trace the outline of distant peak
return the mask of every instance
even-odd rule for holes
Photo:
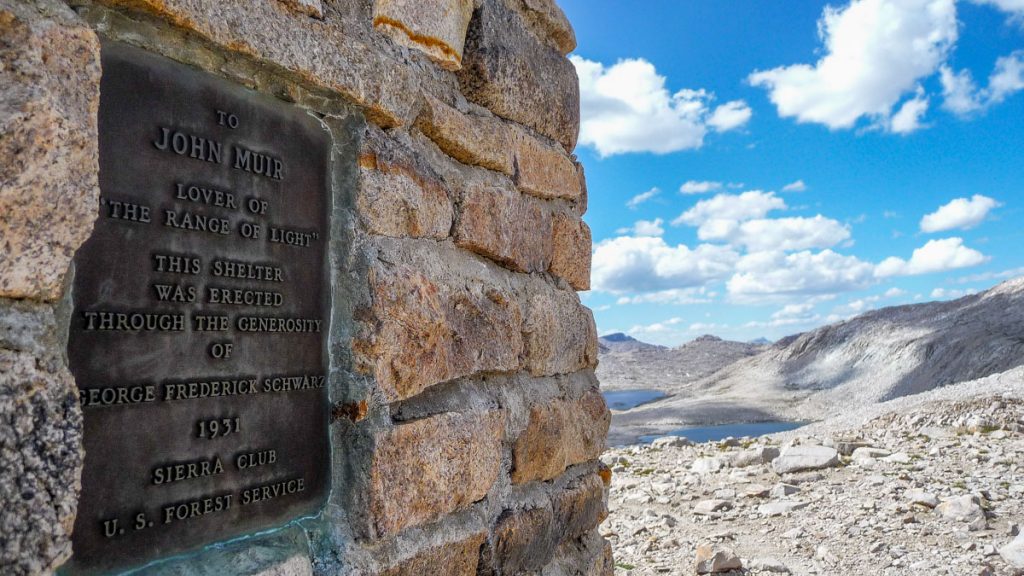
[[[601,337],[603,340],[611,342],[636,342],[637,340],[623,333],[619,332],[606,335]]]
[[[706,334],[694,339],[694,342],[715,342],[722,341],[722,339],[716,336],[708,334]]]

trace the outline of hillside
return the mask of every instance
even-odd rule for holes
[[[660,390],[669,394],[676,394],[695,382],[742,358],[746,358],[765,349],[762,345],[729,341],[712,336],[703,336],[676,348],[670,348],[644,343],[622,334],[612,334],[599,339],[599,363],[597,375],[604,390],[617,390],[639,388]]]
[[[783,339],[760,354],[728,364],[723,369],[694,383],[689,393],[646,405],[617,416],[614,427],[649,433],[693,423],[707,423],[767,419],[816,420],[875,403],[1001,372],[1024,364],[1024,278],[1000,284],[988,291],[953,301],[918,304],[879,309],[842,322]]]

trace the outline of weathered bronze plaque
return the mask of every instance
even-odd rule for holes
[[[328,327],[326,273],[329,137],[319,122],[297,108],[172,61],[112,42],[103,47],[99,120],[101,200],[94,233],[75,256],[74,305],[68,350],[84,413],[85,470],[73,541],[73,568],[86,571],[133,566],[177,552],[274,526],[317,510],[326,494],[328,463],[325,340]]]

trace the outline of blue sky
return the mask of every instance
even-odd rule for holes
[[[583,299],[594,311],[600,333],[623,331],[650,342],[677,345],[707,332],[731,339],[777,338],[883,306],[957,297],[1024,273],[1024,32],[1024,0],[858,0],[840,3],[697,0],[671,1],[560,0],[579,40],[573,59],[581,79],[582,127],[577,154],[586,169],[590,201],[587,217],[595,241],[592,288]]]

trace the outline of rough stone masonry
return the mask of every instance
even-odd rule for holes
[[[146,574],[611,575],[611,547],[596,531],[606,512],[608,473],[599,462],[610,419],[593,372],[597,359],[595,324],[575,292],[589,288],[591,232],[581,218],[587,206],[583,170],[572,154],[579,127],[578,81],[566,55],[576,46],[573,30],[554,0],[0,0],[0,573],[46,574],[69,562],[82,463],[82,410],[66,356],[73,255],[89,236],[99,209],[97,122],[101,40],[128,43],[286,102],[316,117],[331,134],[329,373],[331,465],[330,496],[318,514],[239,540],[147,565]]]

